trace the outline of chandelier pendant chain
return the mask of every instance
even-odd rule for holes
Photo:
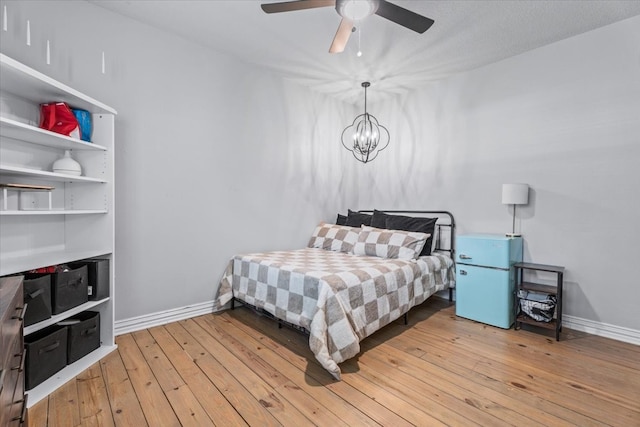
[[[367,89],[370,85],[370,83],[369,82],[365,82],[361,85],[364,87],[364,108],[365,116],[367,116]]]
[[[358,36],[358,47],[357,56],[360,57],[362,56],[361,43],[362,24],[363,23],[360,23],[357,28]]]

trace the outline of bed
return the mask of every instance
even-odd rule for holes
[[[238,301],[273,317],[279,321],[308,333],[310,348],[321,365],[336,379],[340,379],[340,369],[338,364],[358,354],[360,350],[360,341],[391,322],[407,315],[411,308],[422,303],[432,295],[449,288],[449,299],[455,283],[454,244],[455,223],[452,214],[444,211],[374,211],[349,212],[350,224],[332,224],[320,223],[311,236],[308,247],[302,249],[237,255],[231,259],[220,283],[217,300],[219,306]],[[421,225],[422,231],[401,230],[397,227],[416,228],[416,224]],[[361,222],[360,227],[354,227],[369,216],[376,227]],[[397,228],[387,228],[390,224]]]

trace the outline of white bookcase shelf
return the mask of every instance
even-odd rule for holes
[[[28,404],[30,407],[37,402],[45,398],[54,390],[55,390],[99,361],[117,348],[116,344],[107,345],[103,344],[100,347],[74,363],[66,367],[36,387],[26,392],[28,396]]]
[[[15,190],[4,191],[0,212],[0,276],[19,274],[38,268],[97,257],[109,259],[110,272],[109,297],[98,301],[91,301],[28,327],[23,331],[27,335],[88,309],[100,312],[100,333],[101,347],[56,374],[28,392],[28,405],[31,406],[116,348],[114,340],[114,279],[115,275],[114,232],[114,188],[115,110],[108,106],[5,55],[0,53],[0,102],[2,106],[0,113],[0,183],[28,186],[55,187],[48,192],[23,192]],[[91,114],[93,129],[90,143],[37,128],[40,103],[66,102],[73,108],[88,110]],[[72,150],[72,156],[82,165],[82,177],[51,172],[53,162],[62,156],[66,150]]]
[[[83,259],[100,257],[105,258],[111,254],[112,256],[112,248],[106,246],[102,248],[98,247],[82,251],[65,251],[63,247],[58,247],[35,249],[31,252],[27,253],[20,253],[15,256],[8,257],[4,256],[0,259],[0,276],[16,274],[46,266],[63,264],[74,261]]]
[[[52,102],[67,102],[69,105],[95,113],[117,114],[116,110],[74,89],[3,54],[0,54],[0,70],[2,74],[3,91],[14,94],[36,105]]]
[[[4,165],[0,163],[0,174],[8,176],[25,176],[37,179],[45,179],[49,181],[64,182],[82,182],[105,183],[108,182],[103,179],[93,178],[85,176],[77,176],[57,173],[25,167]]]
[[[52,215],[77,215],[100,214],[105,214],[109,212],[106,210],[55,210],[14,210],[0,211],[0,216],[29,216]]]
[[[38,127],[9,118],[0,117],[0,136],[40,145],[56,148],[76,150],[97,150],[106,151],[107,148],[98,144],[87,142],[45,130]]]
[[[95,301],[90,301],[59,314],[54,315],[50,318],[24,328],[24,335],[28,335],[42,329],[46,328],[46,327],[57,323],[69,317],[84,311],[95,307],[108,301],[109,301],[109,298],[99,300]]]

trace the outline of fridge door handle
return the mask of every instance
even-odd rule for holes
[[[460,270],[460,274],[462,275],[466,275],[468,274],[466,270]]]
[[[472,257],[465,254],[460,254],[459,257],[461,259],[468,260],[472,259]]]

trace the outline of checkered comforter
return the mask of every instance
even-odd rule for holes
[[[235,256],[230,262],[221,281],[217,301],[219,306],[226,304],[233,296],[252,305],[263,309],[278,318],[307,329],[310,333],[309,344],[318,361],[336,378],[340,380],[340,369],[337,364],[357,355],[360,350],[359,342],[367,336],[400,317],[414,306],[421,303],[434,293],[452,286],[455,280],[453,261],[447,256],[438,254],[413,260],[388,259],[368,256],[361,256],[314,248],[308,248],[292,251],[279,251]]]

